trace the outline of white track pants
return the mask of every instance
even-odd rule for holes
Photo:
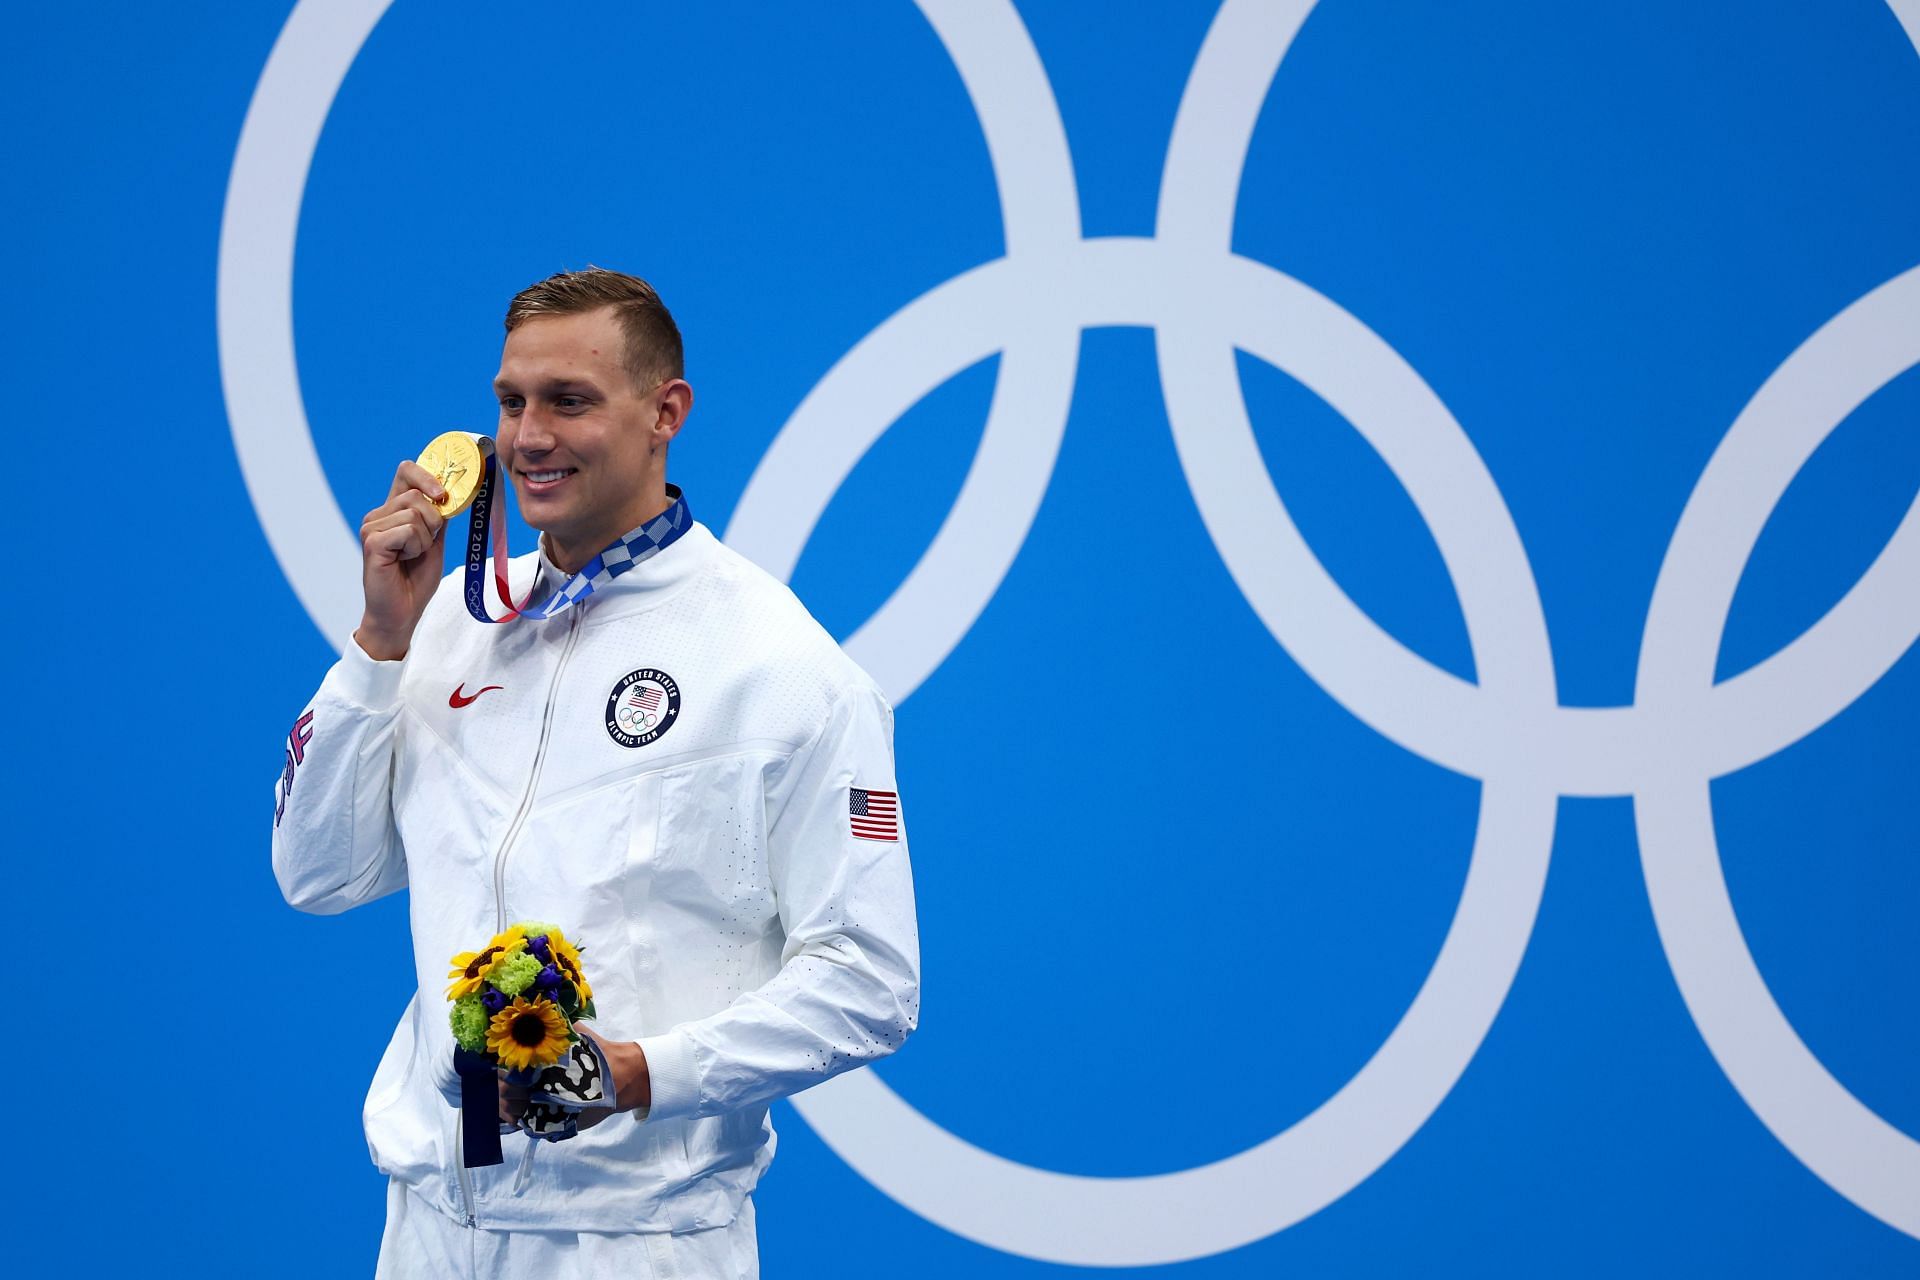
[[[661,1232],[612,1234],[532,1231],[493,1231],[469,1228],[430,1205],[399,1182],[390,1180],[386,1220],[375,1280],[491,1280],[518,1277],[547,1280],[758,1280],[759,1273],[753,1202],[749,1196],[735,1220],[726,1226],[678,1234]]]

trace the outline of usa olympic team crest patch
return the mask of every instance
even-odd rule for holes
[[[615,684],[606,704],[605,727],[610,737],[621,746],[631,748],[645,746],[663,735],[677,720],[681,705],[680,692],[674,679],[665,672],[651,668],[641,668],[626,674]]]

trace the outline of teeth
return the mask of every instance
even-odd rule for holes
[[[530,481],[542,483],[560,479],[571,472],[564,469],[544,472],[529,472],[525,473]]]

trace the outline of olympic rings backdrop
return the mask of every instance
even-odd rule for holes
[[[924,1023],[899,1055],[776,1106],[780,1153],[757,1198],[766,1275],[1028,1276],[1099,1266],[1213,1276],[1915,1274],[1920,1247],[1920,2],[1635,3],[953,0],[667,6],[285,0],[260,6],[39,10],[19,16],[24,68],[8,85],[15,471],[25,505],[13,640],[16,982],[14,1207],[35,1248],[88,1274],[188,1264],[213,1274],[345,1275],[371,1270],[384,1204],[359,1131],[359,1100],[408,991],[405,896],[326,920],[281,905],[267,859],[283,735],[358,618],[356,527],[401,458],[444,429],[487,430],[505,299],[548,272],[598,262],[653,279],[683,325],[697,406],[670,465],[700,520],[793,587],[893,698],[924,945]]]

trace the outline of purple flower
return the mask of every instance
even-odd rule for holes
[[[548,964],[540,972],[536,979],[537,984],[541,987],[550,991],[556,989],[561,985],[562,979],[560,974],[552,964]]]
[[[550,963],[552,958],[549,949],[548,936],[543,934],[531,938],[528,942],[529,948],[536,958],[545,963]]]
[[[491,985],[483,986],[481,997],[482,1006],[490,1013],[497,1013],[506,1007],[509,1001],[507,996],[495,989]]]

